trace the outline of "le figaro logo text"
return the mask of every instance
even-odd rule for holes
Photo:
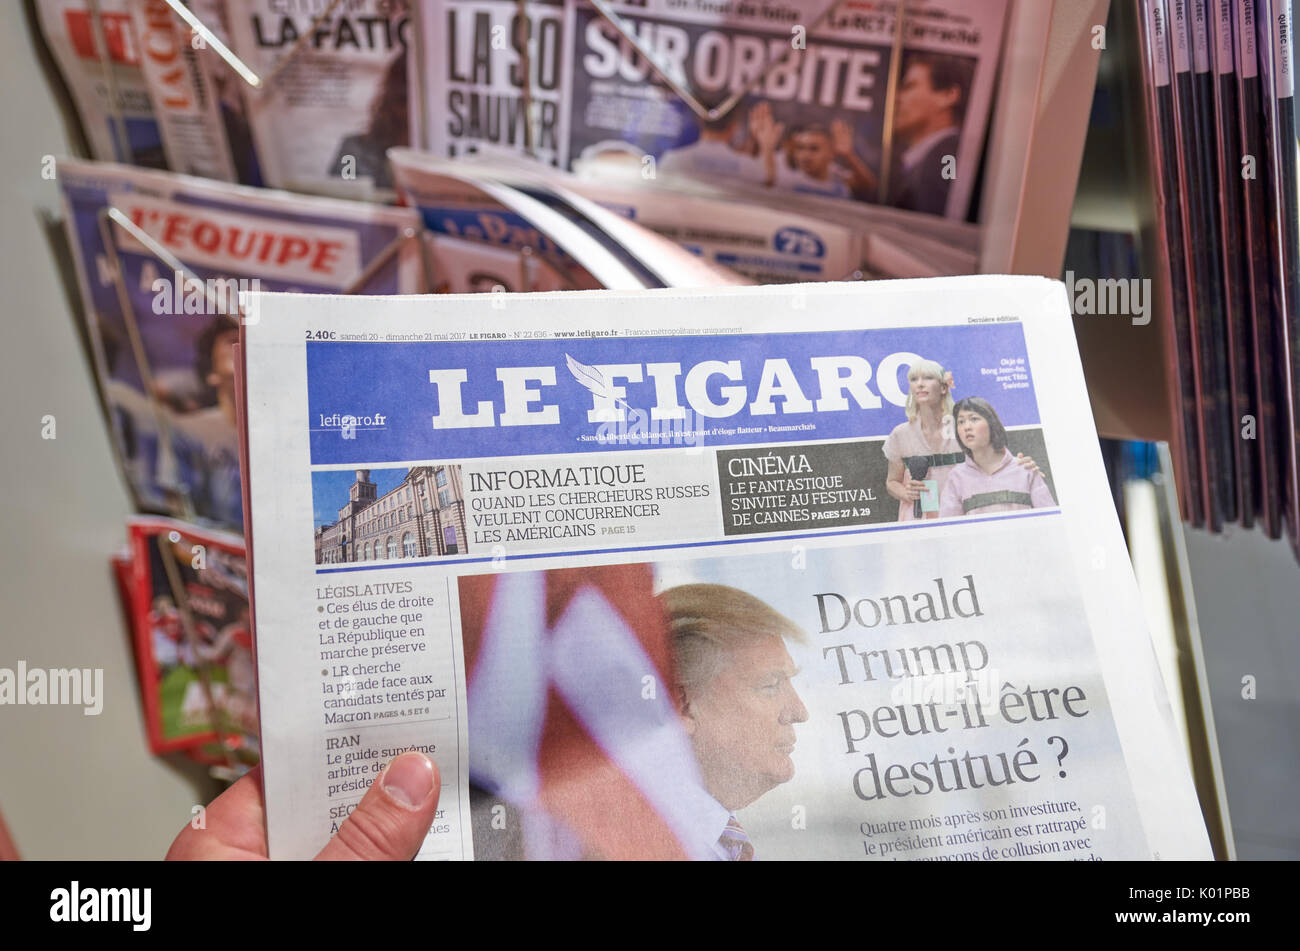
[[[75,879],[68,888],[57,888],[51,891],[50,919],[54,922],[130,922],[134,931],[148,931],[151,926],[151,887],[98,888],[81,886]]]

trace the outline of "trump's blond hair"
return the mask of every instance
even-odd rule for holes
[[[715,584],[686,584],[667,589],[657,596],[668,619],[675,657],[678,685],[688,690],[705,685],[724,668],[726,653],[747,642],[769,635],[806,644],[807,636],[800,627],[760,599],[737,588]]]

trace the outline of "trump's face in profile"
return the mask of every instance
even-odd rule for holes
[[[791,757],[796,741],[794,724],[807,721],[809,716],[790,679],[798,672],[780,636],[766,635],[731,644],[725,653],[722,667],[713,677],[693,690],[682,709],[683,722],[692,742],[706,788],[726,809],[741,809],[772,788],[791,779],[795,771]]]

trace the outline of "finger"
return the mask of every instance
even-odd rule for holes
[[[440,791],[440,775],[434,762],[418,750],[397,756],[373,783],[357,807],[317,857],[321,860],[408,860],[414,857],[428,832],[436,810]]]
[[[205,807],[201,824],[189,823],[181,830],[167,853],[166,860],[190,860],[214,857],[219,849],[236,850],[246,853],[248,858],[267,856],[263,798],[259,766],[252,769]]]

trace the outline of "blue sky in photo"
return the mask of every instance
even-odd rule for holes
[[[337,521],[339,509],[348,502],[350,486],[355,482],[355,470],[317,471],[312,473],[312,484],[315,527],[332,524]],[[377,485],[377,497],[381,497],[401,483],[409,471],[407,467],[387,469],[370,469],[370,480]]]

